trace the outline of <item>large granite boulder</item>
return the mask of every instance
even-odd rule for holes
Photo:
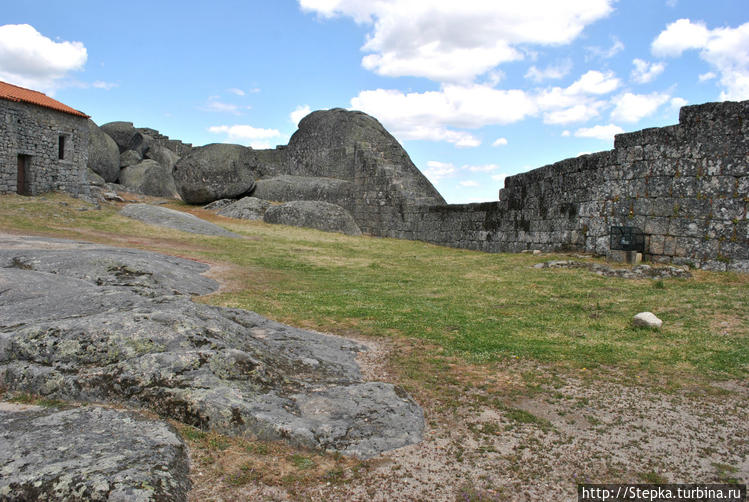
[[[123,168],[120,173],[120,184],[138,193],[160,197],[178,198],[178,195],[174,180],[171,175],[172,174],[154,160],[146,159],[137,164]]]
[[[283,175],[275,177],[257,180],[255,189],[252,193],[253,197],[270,201],[284,202],[304,200],[329,202],[336,204],[344,203],[354,197],[357,191],[355,184],[349,181],[332,178]]]
[[[404,391],[388,383],[363,381],[355,356],[366,347],[357,342],[282,325],[249,311],[217,307],[191,301],[184,293],[194,291],[197,278],[191,277],[207,266],[143,251],[136,252],[147,259],[135,261],[128,253],[120,262],[116,248],[69,241],[35,238],[27,239],[4,235],[0,242],[0,374],[0,385],[10,390],[39,394],[56,399],[114,402],[146,407],[164,416],[203,428],[238,435],[254,434],[263,439],[283,439],[297,445],[366,457],[422,440],[424,422],[422,410]],[[185,264],[168,284],[161,279],[151,284],[161,271],[163,262]],[[71,436],[80,430],[69,428]]]
[[[144,418],[134,413],[99,407],[74,408],[62,410],[0,403],[0,500],[19,500],[156,501],[185,501],[191,485],[189,478],[189,462],[185,445],[172,427],[163,422]]]
[[[129,204],[119,212],[124,216],[135,219],[153,225],[176,229],[181,231],[206,235],[229,237],[238,238],[238,235],[210,222],[203,220],[192,214],[152,205],[148,204]]]
[[[362,235],[360,229],[349,212],[340,206],[322,201],[293,201],[276,206],[272,206],[266,211],[263,219],[267,223],[282,224],[316,229],[326,231],[343,233],[349,235]]]
[[[181,158],[175,165],[172,172],[178,192],[184,201],[191,204],[203,204],[224,198],[234,198],[251,192],[255,184],[254,168],[256,160],[251,149],[240,145],[224,144],[211,144],[206,146],[195,148],[187,155]]]
[[[130,149],[130,145],[133,138],[138,132],[134,127],[132,122],[117,121],[104,124],[99,127],[113,139],[118,146],[120,153]]]
[[[250,220],[262,220],[265,213],[271,204],[264,200],[259,199],[255,197],[245,197],[241,199],[221,208],[217,214],[227,217]]]
[[[361,194],[368,191],[387,193],[391,199],[401,199],[412,205],[434,205],[445,204],[444,199],[415,166],[406,152],[393,136],[373,117],[361,112],[336,108],[313,112],[302,119],[296,132],[292,136],[287,147],[288,171],[283,174],[340,179],[355,182]]]
[[[120,153],[117,145],[114,140],[93,122],[89,118],[88,123],[89,134],[88,157],[87,167],[100,176],[107,182],[116,182],[119,176],[120,171],[119,158]]]

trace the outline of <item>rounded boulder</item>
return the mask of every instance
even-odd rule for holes
[[[89,133],[88,156],[87,167],[100,176],[107,182],[114,182],[118,180],[120,169],[120,152],[118,146],[115,141],[91,120],[89,118],[88,123]]]
[[[121,170],[120,179],[120,183],[129,189],[142,194],[161,197],[177,198],[177,192],[174,181],[170,173],[157,162],[153,160],[147,159],[137,164],[126,167]]]
[[[184,201],[191,204],[205,204],[223,198],[236,198],[251,191],[255,185],[254,169],[255,158],[251,149],[240,145],[224,144],[212,144],[193,149],[189,154],[181,158],[174,166],[172,173],[177,190]]]
[[[227,217],[250,220],[262,220],[265,213],[271,204],[268,202],[255,197],[245,197],[220,209],[217,214]]]

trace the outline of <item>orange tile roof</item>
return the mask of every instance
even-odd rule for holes
[[[47,108],[53,109],[68,114],[89,118],[89,116],[62,103],[47,96],[41,92],[35,91],[20,87],[0,81],[0,99],[4,99],[17,102],[23,102],[30,103]]]

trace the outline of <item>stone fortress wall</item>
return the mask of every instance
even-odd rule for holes
[[[26,193],[34,195],[53,190],[58,190],[77,195],[88,195],[89,187],[85,172],[85,168],[88,156],[88,141],[89,133],[86,118],[31,104],[0,99],[0,193],[13,193],[17,192],[19,154],[27,157],[26,184]],[[59,158],[59,136],[65,136],[63,160]]]
[[[603,255],[609,254],[610,226],[634,226],[645,233],[645,258],[654,262],[682,264],[708,269],[749,271],[749,222],[746,215],[749,202],[749,101],[706,104],[681,108],[679,124],[618,135],[613,150],[568,159],[507,178],[498,202],[457,205],[408,205],[381,235],[491,252],[517,252],[529,249],[548,251],[577,250]]]

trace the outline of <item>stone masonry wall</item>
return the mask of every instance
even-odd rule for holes
[[[86,178],[86,166],[88,154],[88,126],[85,118],[26,103],[21,103],[0,99],[0,193],[15,193],[17,189],[18,169],[18,155],[26,155],[30,157],[27,184],[30,196],[57,189],[74,195],[89,195],[89,187]],[[64,159],[59,159],[59,139],[61,135],[65,135]]]
[[[603,255],[609,254],[610,226],[635,226],[645,232],[645,258],[657,262],[683,264],[709,269],[749,271],[749,222],[746,215],[749,202],[749,101],[706,104],[682,108],[678,125],[617,135],[614,150],[573,158],[507,178],[498,202],[464,205],[406,206],[400,215],[393,215],[383,236],[420,240],[443,245],[494,252],[516,252],[528,249],[585,251]]]

